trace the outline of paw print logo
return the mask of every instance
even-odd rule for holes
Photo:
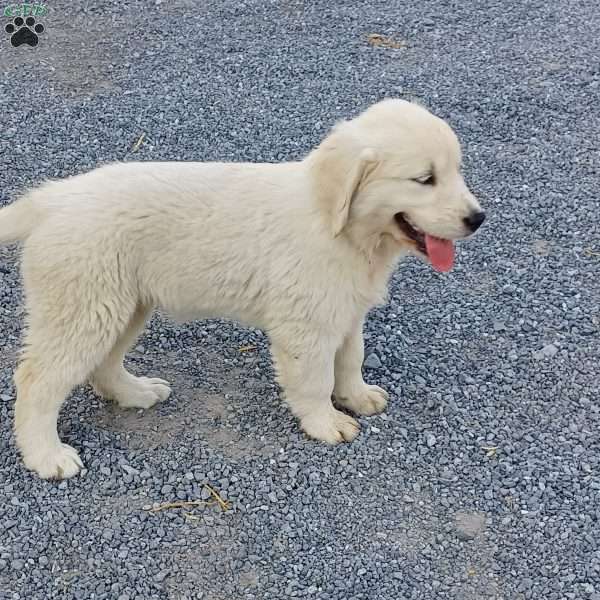
[[[32,47],[36,46],[39,40],[38,36],[44,32],[44,26],[40,23],[36,23],[34,17],[29,16],[25,20],[21,17],[16,17],[12,23],[8,23],[5,27],[5,32],[11,35],[10,40],[13,47],[17,47],[23,44],[26,44]]]

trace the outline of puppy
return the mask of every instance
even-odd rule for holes
[[[454,240],[469,237],[483,222],[484,214],[462,179],[460,144],[449,126],[420,106],[402,100],[384,100],[350,121],[339,123],[303,161],[279,164],[173,163],[118,163],[34,189],[0,212],[0,243],[23,242],[22,267],[28,319],[22,354],[16,373],[15,435],[25,465],[43,478],[69,478],[83,467],[77,451],[58,438],[57,419],[64,400],[74,387],[89,380],[97,392],[124,407],[147,408],[170,396],[169,383],[159,378],[133,376],[123,366],[124,355],[133,344],[156,306],[181,319],[225,317],[261,328],[270,336],[272,357],[285,399],[307,435],[332,444],[355,439],[360,428],[356,420],[334,407],[332,397],[338,406],[360,415],[371,415],[385,410],[389,394],[363,381],[363,322],[369,309],[385,299],[388,280],[400,257],[409,253],[427,259],[439,272],[451,269],[454,258]]]

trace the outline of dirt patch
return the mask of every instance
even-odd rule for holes
[[[391,520],[383,523],[381,527],[377,530],[376,535],[384,543],[391,544],[409,559],[414,560],[431,544],[435,542],[435,535],[440,526],[439,516],[434,512],[432,500],[428,495],[411,493],[409,503],[406,499],[402,507],[404,518]]]
[[[238,593],[249,588],[256,589],[259,585],[259,573],[250,567],[240,571],[234,570],[229,566],[233,557],[239,554],[242,544],[233,534],[230,528],[221,528],[218,532],[213,528],[207,528],[208,537],[197,540],[194,550],[186,549],[181,551],[175,546],[169,549],[172,555],[174,554],[184,576],[167,577],[165,581],[165,591],[169,599],[189,598],[196,597],[197,591],[202,590],[202,600],[228,600],[235,597],[240,597]],[[220,561],[222,566],[220,570],[223,579],[219,581],[209,575],[212,569],[212,565]],[[194,530],[190,528],[189,535],[196,537]]]
[[[532,245],[534,254],[541,256],[548,256],[551,251],[551,244],[548,240],[539,239],[534,241]]]
[[[270,456],[276,452],[276,441],[252,436],[237,430],[238,420],[232,410],[235,404],[244,402],[245,394],[225,366],[222,371],[227,380],[223,382],[225,389],[224,393],[217,393],[193,387],[189,383],[189,376],[178,371],[170,370],[160,372],[172,385],[172,395],[166,402],[147,410],[123,409],[111,402],[100,403],[93,417],[95,424],[100,428],[116,432],[125,432],[129,447],[133,450],[154,450],[180,443],[192,434],[197,434],[213,449],[232,459],[239,459],[249,454],[266,456]],[[142,369],[135,367],[133,372],[141,373]],[[215,365],[215,370],[219,372],[219,365]],[[216,357],[211,357],[213,364]]]

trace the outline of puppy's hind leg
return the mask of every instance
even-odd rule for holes
[[[14,378],[17,392],[14,426],[16,441],[26,467],[35,472],[43,479],[63,479],[76,475],[83,466],[76,450],[60,440],[57,430],[57,422],[61,406],[73,387],[79,383],[73,373],[61,366],[31,356],[24,358],[17,368]]]
[[[17,398],[15,406],[15,438],[26,466],[46,479],[59,479],[73,477],[83,466],[75,450],[61,441],[57,431],[57,421],[60,409],[66,397],[75,386],[82,384],[105,359],[129,323],[136,307],[135,295],[122,284],[109,286],[110,280],[104,277],[103,265],[95,263],[96,271],[90,271],[91,261],[67,261],[61,252],[38,251],[41,246],[33,246],[24,250],[23,270],[27,304],[28,324],[22,356],[15,375]]]
[[[61,442],[57,430],[57,421],[60,409],[66,397],[74,387],[82,383],[105,357],[115,342],[120,328],[125,326],[109,311],[92,311],[93,316],[84,322],[74,317],[73,309],[77,304],[66,303],[62,310],[30,302],[30,325],[26,336],[23,356],[15,374],[17,397],[15,408],[15,437],[26,467],[36,472],[44,479],[61,479],[71,477],[78,473],[82,465],[77,453],[73,448]]]
[[[128,372],[123,365],[124,356],[143,330],[145,324],[151,313],[151,309],[139,305],[127,328],[121,335],[117,342],[107,357],[92,375],[91,382],[97,393],[107,399],[114,399],[121,407],[142,408],[149,408],[159,401],[165,400],[170,394],[171,390],[167,381],[157,378],[137,377]]]

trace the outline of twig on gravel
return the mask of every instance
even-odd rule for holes
[[[590,257],[600,257],[600,251],[596,251],[595,249],[591,248],[585,248],[583,253]]]
[[[203,487],[207,489],[214,499],[210,500],[199,500],[166,502],[150,508],[143,508],[148,511],[146,512],[155,513],[166,510],[182,508],[207,507],[218,504],[222,511],[225,512],[231,509],[231,504],[222,498],[218,492],[208,484],[204,484]],[[191,518],[189,513],[185,513],[186,518]]]
[[[482,451],[483,449],[486,453],[486,457],[489,458],[495,458],[497,455],[498,448],[495,446],[482,446]]]
[[[204,483],[204,487],[209,490],[212,495],[214,499],[220,506],[223,512],[231,509],[231,504],[220,496],[220,494],[209,485]]]
[[[251,344],[249,345],[243,346],[239,348],[239,352],[245,352],[253,350],[254,350],[258,347],[255,345]]]
[[[403,40],[395,40],[387,36],[380,34],[376,33],[368,34],[367,40],[370,45],[376,47],[380,47],[398,49],[407,48],[407,43]]]
[[[145,136],[145,132],[143,132],[137,141],[132,148],[131,152],[137,152],[141,146],[144,140]]]
[[[198,516],[191,513],[184,513],[184,517],[189,520],[194,521],[198,521],[202,519]]]

